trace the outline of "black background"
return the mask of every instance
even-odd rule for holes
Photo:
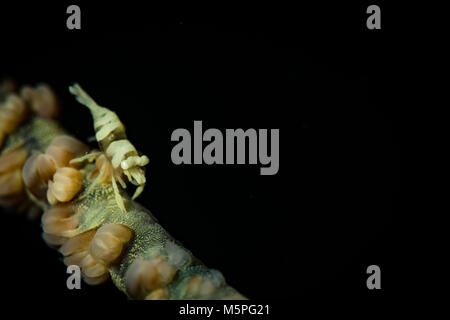
[[[366,9],[369,3],[301,5],[295,8],[190,7],[176,10],[128,3],[93,6],[84,1],[80,3],[82,14],[82,31],[67,30],[65,9],[69,3],[1,6],[1,74],[15,78],[19,84],[49,83],[60,97],[63,107],[62,124],[76,136],[85,140],[94,133],[89,111],[76,102],[68,92],[67,86],[76,81],[101,104],[116,111],[126,126],[130,141],[151,160],[147,171],[148,183],[139,201],[151,210],[163,226],[208,266],[222,271],[228,283],[252,299],[294,299],[320,301],[370,302],[394,296],[397,252],[396,237],[398,230],[393,221],[393,204],[396,200],[396,186],[392,178],[393,147],[391,137],[394,103],[389,97],[397,78],[397,32],[395,8],[382,3],[382,30],[366,30]],[[57,252],[47,247],[40,237],[39,222],[28,222],[24,217],[2,213],[2,288],[13,299],[31,298],[36,301],[123,301],[127,298],[110,283],[97,287],[82,286],[82,290],[67,290],[65,268]],[[174,165],[171,161],[171,132],[179,127],[193,131],[193,120],[203,120],[203,128],[280,128],[280,169],[276,176],[260,176],[258,165]],[[382,291],[369,291],[366,286],[366,267],[372,264],[380,265],[382,272]]]

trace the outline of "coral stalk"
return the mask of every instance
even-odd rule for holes
[[[42,217],[43,237],[48,244],[59,249],[67,265],[75,264],[80,266],[84,280],[90,284],[98,284],[111,278],[117,288],[133,299],[246,299],[241,294],[227,284],[220,271],[208,268],[161,226],[151,212],[135,201],[121,188],[113,187],[114,167],[107,167],[108,159],[104,153],[85,149],[84,144],[69,136],[53,117],[59,113],[55,96],[48,86],[41,85],[36,89],[25,87],[19,95],[5,89],[0,91],[4,96],[0,98],[0,130],[2,141],[0,160],[0,204],[14,210],[27,210],[35,213],[39,207],[45,213]],[[123,202],[125,213],[116,199],[118,191]],[[87,161],[71,161],[81,157]],[[89,162],[90,154],[96,155]]]

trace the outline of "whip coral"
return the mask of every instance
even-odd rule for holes
[[[24,86],[20,90],[20,95],[5,89],[0,92],[6,96],[0,108],[0,142],[2,146],[0,157],[0,204],[19,212],[23,206],[34,213],[37,208],[44,212],[41,218],[44,239],[51,247],[56,247],[63,256],[65,265],[79,265],[85,283],[96,285],[111,279],[117,287],[131,299],[245,299],[245,297],[228,285],[220,272],[207,267],[163,228],[149,211],[134,200],[142,191],[146,182],[144,166],[148,164],[148,158],[138,153],[133,145],[126,139],[125,128],[115,113],[104,107],[100,107],[77,85],[71,87],[71,91],[81,103],[89,107],[93,116],[96,135],[100,150],[91,150],[82,142],[67,134],[53,118],[58,114],[59,106],[57,99],[50,87],[42,84],[35,87]],[[126,193],[124,179],[137,186],[132,198]],[[116,187],[117,180],[122,188]]]

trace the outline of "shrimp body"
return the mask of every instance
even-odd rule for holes
[[[113,186],[116,194],[116,199],[120,198],[114,176],[119,175],[119,181],[123,187],[127,187],[120,179],[121,173],[125,174],[129,182],[138,187],[137,188],[132,198],[133,200],[141,194],[144,188],[146,181],[145,174],[143,167],[148,164],[149,160],[147,156],[139,154],[136,149],[126,136],[125,127],[120,120],[116,113],[104,107],[99,106],[77,83],[72,86],[68,90],[75,96],[78,102],[89,108],[93,118],[95,134],[96,139],[100,146],[101,150],[105,153],[113,168],[112,179]],[[118,203],[121,208],[124,208],[122,198]]]

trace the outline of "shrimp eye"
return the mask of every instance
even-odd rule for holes
[[[124,170],[126,170],[130,168],[130,167],[129,163],[125,160],[124,159],[121,163],[121,168]]]

